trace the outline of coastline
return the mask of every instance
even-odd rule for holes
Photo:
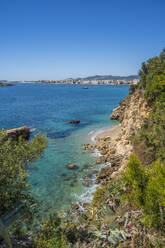
[[[87,138],[89,142],[89,147],[90,145],[92,149],[90,150],[91,154],[91,156],[94,156],[96,160],[96,164],[98,164],[98,172],[95,174],[93,176],[91,180],[92,181],[91,185],[87,188],[86,192],[81,195],[77,197],[80,201],[80,202],[76,203],[79,205],[79,209],[83,209],[82,205],[87,203],[87,204],[91,202],[93,198],[93,195],[98,187],[101,186],[101,181],[99,178],[102,174],[102,173],[105,169],[110,168],[112,169],[111,163],[107,161],[102,160],[99,159],[102,158],[102,154],[100,153],[100,149],[99,147],[103,145],[99,142],[102,140],[105,140],[110,137],[111,137],[112,140],[115,140],[119,133],[120,129],[120,124],[116,124],[114,127],[114,125],[102,127],[98,129],[95,129],[87,134]],[[73,208],[75,205],[76,204],[73,204]]]
[[[96,160],[96,164],[104,164],[103,168],[101,167],[99,172],[96,176],[97,178],[95,182],[97,184],[106,184],[109,180],[120,177],[121,171],[123,171],[128,161],[130,156],[133,152],[133,145],[130,138],[137,133],[141,126],[142,121],[147,118],[150,112],[150,109],[147,105],[143,95],[141,92],[137,92],[132,95],[128,95],[120,104],[118,107],[113,110],[110,119],[119,121],[115,126],[104,128],[94,131],[90,134],[91,140],[90,144],[83,145],[82,149],[91,152],[97,153]]]

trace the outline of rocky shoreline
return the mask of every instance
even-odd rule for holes
[[[120,104],[117,108],[114,109],[110,117],[112,120],[116,120],[120,123],[111,129],[100,134],[96,138],[96,144],[84,144],[82,147],[83,150],[92,151],[97,150],[100,152],[100,156],[96,159],[96,163],[101,164],[106,163],[109,165],[103,168],[102,168],[100,172],[95,176],[97,176],[96,183],[99,184],[101,183],[104,184],[110,180],[119,177],[121,172],[125,167],[128,161],[129,157],[133,151],[133,145],[130,139],[133,135],[137,134],[137,133],[141,126],[141,124],[148,116],[151,110],[147,104],[142,91],[138,91],[133,94],[128,95]]]

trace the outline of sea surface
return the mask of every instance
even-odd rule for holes
[[[88,89],[83,89],[81,85],[58,85],[36,84],[31,83],[29,84],[16,84],[12,87],[0,87],[0,128],[13,128],[25,125],[31,128],[32,133],[32,137],[41,132],[47,136],[48,140],[48,146],[45,150],[41,158],[40,158],[28,168],[30,174],[29,181],[32,187],[32,193],[37,199],[41,201],[41,208],[43,213],[50,213],[55,210],[63,212],[73,203],[84,202],[89,202],[92,198],[92,194],[95,190],[96,186],[94,182],[96,173],[103,165],[97,165],[96,160],[97,152],[93,153],[89,153],[81,149],[82,144],[89,142],[91,138],[101,131],[113,127],[117,121],[110,121],[110,115],[112,111],[124,97],[128,94],[129,86],[88,86]],[[69,170],[65,167],[69,162],[78,165],[78,169],[73,170]],[[69,124],[65,122],[74,119],[80,120],[80,124]],[[85,180],[90,182],[90,186],[86,187],[81,183]]]

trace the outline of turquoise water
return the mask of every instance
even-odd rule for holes
[[[0,128],[11,128],[26,125],[31,128],[33,136],[40,132],[44,133],[48,138],[48,146],[42,157],[29,167],[30,176],[29,180],[32,186],[32,193],[41,201],[41,206],[44,212],[50,212],[54,210],[62,211],[74,203],[81,201],[90,201],[96,186],[94,182],[96,172],[101,167],[95,164],[96,159],[94,154],[89,153],[82,150],[80,146],[89,141],[90,134],[102,128],[108,128],[114,125],[115,121],[110,121],[109,117],[112,111],[124,97],[128,92],[129,86],[89,86],[87,90],[83,90],[81,85],[50,85],[42,84],[38,85],[34,84],[18,84],[12,87],[0,87]],[[69,163],[74,163],[78,165],[78,169],[74,170],[68,170],[65,166]],[[73,119],[77,119],[81,121],[78,125],[67,124],[65,122]],[[91,182],[90,187],[87,187],[82,184],[83,180],[87,180]]]

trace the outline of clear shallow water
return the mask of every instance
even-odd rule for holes
[[[89,201],[95,189],[94,178],[95,171],[99,169],[95,163],[96,159],[94,155],[83,151],[80,146],[89,141],[89,133],[101,128],[114,126],[115,122],[110,120],[109,118],[112,111],[124,97],[128,92],[129,86],[89,86],[88,90],[83,90],[81,85],[53,85],[19,84],[12,87],[0,87],[0,128],[12,128],[27,125],[33,130],[32,136],[42,131],[48,138],[48,147],[44,152],[43,156],[29,167],[30,175],[29,180],[32,186],[32,193],[40,200],[42,200],[42,207],[44,212],[50,212],[55,209],[59,211],[67,208],[72,203],[80,201]],[[80,168],[76,170],[68,170],[65,165],[69,163],[76,163]],[[89,188],[82,185],[82,181],[88,176],[92,182]],[[66,124],[65,122],[72,119],[77,119],[81,121],[79,125]]]

